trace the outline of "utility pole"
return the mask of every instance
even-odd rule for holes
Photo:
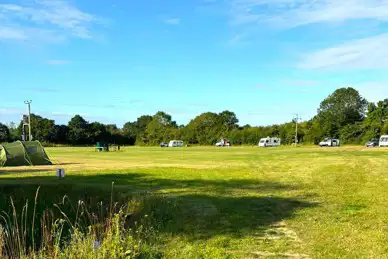
[[[296,126],[295,124],[295,147],[297,146],[298,140],[298,123],[300,119],[301,121],[301,118],[298,113],[296,113],[294,118]]]
[[[32,100],[29,100],[24,102],[27,106],[28,108],[28,123],[29,135],[29,139],[27,140],[32,141],[31,123],[31,112],[30,105],[32,102]]]

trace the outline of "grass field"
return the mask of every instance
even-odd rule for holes
[[[388,149],[369,149],[361,147],[324,148],[310,147],[262,149],[255,147],[238,147],[219,149],[212,147],[198,147],[170,149],[130,147],[119,152],[100,153],[88,148],[48,148],[47,151],[57,165],[46,167],[30,167],[0,168],[0,209],[8,210],[8,197],[13,196],[19,209],[25,199],[33,199],[37,187],[41,186],[39,201],[40,206],[49,206],[60,201],[65,193],[74,201],[81,199],[94,204],[101,200],[110,201],[111,183],[115,182],[114,200],[121,200],[137,196],[161,196],[168,202],[154,203],[150,209],[157,211],[163,226],[159,228],[157,241],[153,244],[163,257],[170,258],[388,258]],[[58,167],[66,168],[65,179],[56,179],[54,170]]]

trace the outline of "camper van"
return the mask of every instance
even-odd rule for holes
[[[279,138],[274,137],[272,138],[268,137],[266,138],[262,138],[259,143],[258,146],[261,147],[273,147],[280,146],[281,142],[281,139]]]
[[[381,137],[379,142],[379,146],[382,147],[388,147],[388,135],[384,135],[382,136]]]
[[[336,147],[340,146],[340,141],[338,139],[330,138],[326,138],[318,144],[320,145],[318,146],[323,147]]]
[[[168,145],[170,147],[183,147],[184,145],[182,140],[171,140]]]

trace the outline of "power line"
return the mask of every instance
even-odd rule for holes
[[[29,139],[27,140],[32,141],[31,123],[31,112],[30,105],[32,102],[32,100],[28,100],[24,102],[27,105],[28,109],[28,123],[29,135]]]

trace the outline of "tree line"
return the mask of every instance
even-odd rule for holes
[[[295,136],[295,121],[291,121],[277,125],[253,127],[249,125],[239,125],[237,115],[231,111],[224,111],[220,113],[207,112],[201,114],[193,119],[186,125],[178,125],[169,114],[160,111],[153,115],[142,115],[135,121],[125,123],[122,129],[113,124],[105,124],[98,122],[88,122],[79,115],[74,116],[66,125],[56,125],[55,121],[35,114],[31,114],[31,129],[34,139],[46,143],[74,145],[93,145],[97,142],[105,142],[123,145],[155,145],[174,139],[183,139],[187,144],[212,145],[222,137],[229,139],[233,145],[247,144],[256,145],[261,138],[269,136],[280,137],[283,144],[290,144],[294,142]],[[333,137],[338,138],[344,143],[358,144],[388,133],[388,98],[373,104],[360,95],[358,91],[352,88],[339,88],[323,100],[317,110],[317,114],[312,119],[298,123],[298,138],[300,142],[316,144],[324,137]],[[14,124],[7,125],[0,123],[0,142],[12,141],[20,139],[22,134],[22,121],[18,125]],[[28,128],[25,132],[28,136]]]

